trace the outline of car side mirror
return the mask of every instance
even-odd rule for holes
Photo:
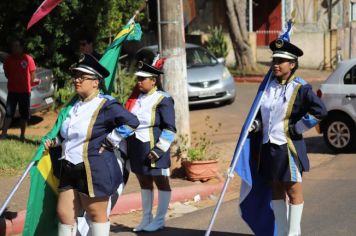
[[[220,64],[224,64],[225,62],[225,60],[222,56],[221,58],[217,58],[218,63]]]

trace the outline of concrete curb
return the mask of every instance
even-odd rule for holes
[[[195,196],[199,194],[202,198],[210,195],[221,190],[223,186],[222,182],[215,184],[202,184],[200,183],[195,185],[191,185],[186,187],[177,187],[172,189],[172,194],[171,203],[181,201],[192,200]],[[141,202],[141,192],[134,192],[136,193],[125,194],[120,197],[117,204],[114,207],[111,212],[111,215],[123,214],[124,213],[129,213],[133,211],[142,209]],[[158,195],[157,189],[155,190],[154,197],[154,205],[157,205]]]
[[[264,77],[262,76],[247,76],[245,77],[234,77],[234,81],[238,83],[258,83],[262,82],[262,81]],[[316,77],[308,77],[306,78],[302,78],[306,81],[310,83],[313,82],[320,82],[325,80],[324,78]]]
[[[180,187],[172,188],[172,196],[171,203],[182,201],[191,200],[198,194],[202,197],[206,197],[214,193],[221,191],[223,186],[223,182],[216,183],[218,184],[199,183],[185,187]],[[0,236],[8,236],[14,234],[20,234],[23,232],[26,214],[26,210],[21,210],[23,211],[12,213],[13,217],[0,218]],[[135,192],[133,193],[125,194],[120,197],[117,203],[112,210],[111,215],[115,215],[120,214],[129,213],[133,211],[142,209],[141,202],[141,192]],[[158,192],[155,190],[154,205],[157,205],[158,196]]]

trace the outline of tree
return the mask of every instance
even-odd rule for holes
[[[246,70],[255,70],[255,64],[253,61],[252,52],[249,45],[247,28],[246,23],[246,0],[226,0],[227,14],[230,29],[230,33],[234,50],[236,61],[236,65],[237,69]]]
[[[120,29],[120,27],[128,21],[144,0],[133,1],[123,0],[64,0],[48,15],[26,32],[26,27],[29,20],[34,12],[44,0],[24,1],[26,0],[2,0],[0,3],[0,50],[7,51],[8,40],[12,37],[18,37],[22,39],[28,52],[33,55],[38,65],[52,69],[56,77],[63,81],[68,77],[68,69],[77,59],[78,45],[78,41],[82,34],[86,33],[91,35],[97,39],[97,49],[102,52],[106,47],[110,40]]]
[[[168,23],[162,24],[162,56],[167,58],[164,68],[164,88],[171,94],[175,101],[176,124],[178,137],[177,142],[180,147],[183,143],[190,147],[190,130],[189,111],[188,98],[187,79],[186,58],[183,21],[181,0],[161,0],[160,5],[161,21]],[[184,157],[187,153],[182,153]]]

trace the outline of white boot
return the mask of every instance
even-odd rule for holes
[[[142,231],[144,227],[148,226],[152,221],[153,219],[152,210],[154,195],[153,191],[149,189],[141,189],[142,210],[142,218],[141,222],[138,226],[133,229],[133,231]]]
[[[165,216],[167,212],[169,204],[171,197],[171,191],[159,191],[158,206],[156,215],[153,221],[147,226],[142,229],[145,231],[152,232],[164,228],[165,224]]]
[[[303,207],[304,203],[300,203],[302,204],[295,205],[289,204],[289,215],[288,219],[289,223],[289,229],[288,236],[300,236],[301,234],[301,226],[300,228],[302,215]]]
[[[91,223],[91,227],[90,231],[92,236],[109,236],[110,230],[110,221],[103,223],[97,223],[93,222]]]
[[[288,228],[287,211],[287,207],[286,202],[282,199],[278,200],[272,200],[272,208],[274,213],[275,219],[277,226],[277,235],[280,236],[286,236],[288,232]]]
[[[74,225],[63,224],[59,223],[58,226],[58,236],[76,236],[77,230],[77,226],[76,222]]]

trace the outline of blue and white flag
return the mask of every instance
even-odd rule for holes
[[[240,207],[241,215],[244,220],[249,226],[255,235],[273,236],[275,231],[274,215],[271,206],[272,193],[270,188],[263,181],[256,172],[257,168],[257,163],[253,161],[252,152],[254,150],[258,150],[261,142],[260,137],[255,137],[249,134],[248,130],[251,126],[260,108],[261,103],[261,99],[271,79],[271,71],[270,69],[262,82],[257,92],[257,94],[242,129],[237,147],[241,146],[241,151],[235,153],[240,153],[235,170],[242,180],[240,192]]]
[[[258,156],[262,139],[261,135],[249,134],[249,129],[252,125],[260,108],[262,98],[272,78],[272,70],[270,69],[258,89],[257,94],[251,107],[242,129],[231,166],[235,168],[235,170],[242,180],[240,192],[240,200],[239,204],[242,217],[254,233],[256,235],[270,236],[277,235],[277,227],[276,229],[274,214],[271,206],[272,194],[272,190],[257,173],[258,163]],[[292,28],[292,20],[287,21],[287,29],[278,37],[281,39],[289,42]]]

